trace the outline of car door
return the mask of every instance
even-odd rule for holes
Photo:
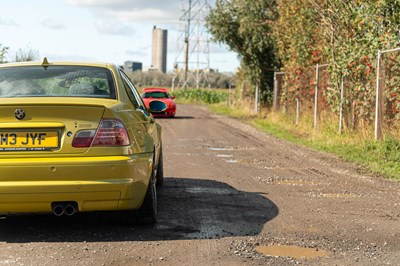
[[[137,89],[136,88],[124,72],[120,70],[121,77],[127,93],[130,100],[138,113],[139,118],[142,123],[136,129],[136,133],[140,146],[145,149],[145,152],[153,152],[154,148],[159,146],[159,143],[157,131],[157,127],[154,119],[149,112],[146,107]]]

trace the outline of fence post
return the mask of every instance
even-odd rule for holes
[[[343,112],[344,94],[344,77],[342,74],[341,78],[340,91],[340,108],[339,125],[339,134],[341,134],[343,130]]]
[[[274,85],[273,98],[273,109],[274,111],[278,111],[279,109],[279,103],[278,99],[279,91],[278,85],[277,72],[274,72],[274,83],[273,87]]]
[[[300,125],[299,124],[300,110],[300,102],[298,98],[296,96],[296,126]]]
[[[229,108],[231,104],[231,91],[232,85],[230,82],[229,86],[228,95],[228,103],[227,104]]]
[[[380,75],[381,69],[381,52],[382,51],[378,50],[377,72],[376,89],[376,102],[375,123],[375,140],[382,140],[382,133],[383,107],[382,105],[383,91]]]
[[[254,108],[256,109],[254,109],[256,114],[258,114],[259,100],[259,87],[258,82],[257,82],[255,90],[255,104]]]
[[[171,91],[172,92],[174,92],[175,86],[175,73],[172,78]]]
[[[315,93],[315,97],[314,102],[315,100],[314,107],[314,129],[318,128],[317,127],[317,123],[318,109],[318,94],[319,76],[319,66],[317,63],[316,68],[316,76]]]

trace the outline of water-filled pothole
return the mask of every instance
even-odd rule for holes
[[[222,154],[218,154],[217,157],[222,158],[232,158],[233,156],[234,155]]]
[[[219,147],[209,147],[208,150],[213,151],[233,151],[236,149],[231,148]]]
[[[275,245],[277,246],[258,246],[255,250],[259,253],[263,254],[264,255],[276,257],[290,257],[296,259],[310,259],[318,257],[326,257],[330,255],[330,253],[326,251],[317,249],[315,248],[308,248],[293,246],[279,245]]]

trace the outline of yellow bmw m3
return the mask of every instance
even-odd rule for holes
[[[161,127],[155,122],[137,90],[123,71],[113,64],[72,62],[49,62],[46,58],[41,62],[0,64],[0,214],[29,213],[53,213],[58,216],[70,216],[77,212],[104,211],[123,211],[128,222],[155,223],[157,212],[157,186],[163,184],[163,169]]]

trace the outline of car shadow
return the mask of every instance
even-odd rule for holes
[[[215,239],[233,236],[253,236],[260,233],[264,225],[276,217],[279,212],[276,205],[261,193],[239,191],[225,183],[215,181],[184,178],[165,178],[164,186],[159,189],[159,212],[157,225],[151,226],[130,226],[121,224],[120,216],[116,212],[79,213],[70,217],[57,217],[53,215],[34,215],[12,216],[0,219],[0,241],[12,243],[43,242],[103,242],[126,241],[147,241],[193,239]]]

